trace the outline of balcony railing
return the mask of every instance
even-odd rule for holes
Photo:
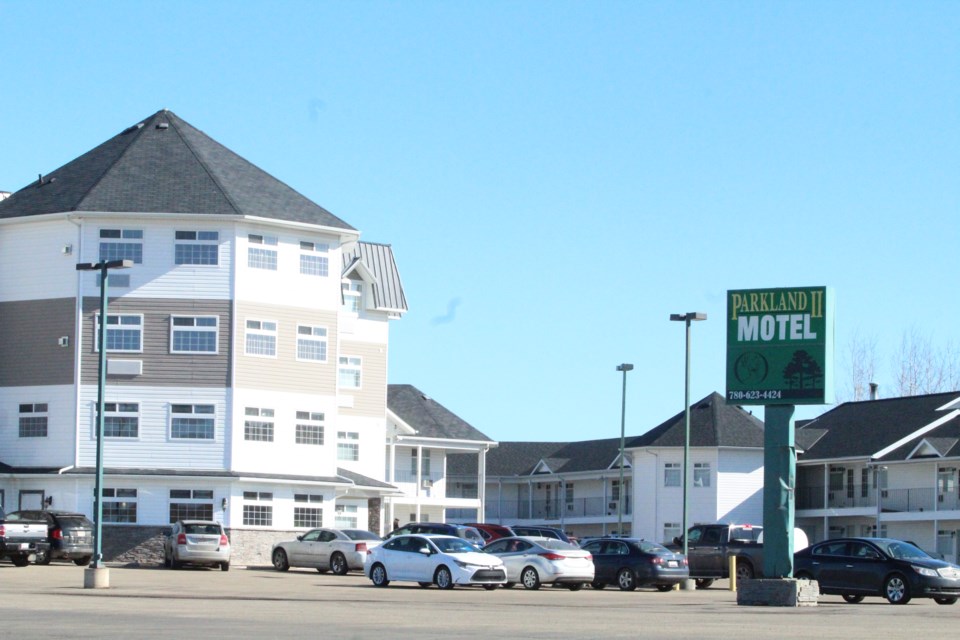
[[[617,516],[619,511],[617,501],[600,497],[586,498],[576,498],[570,501],[552,499],[548,501],[543,499],[525,500],[492,500],[488,497],[484,516],[489,520],[509,521],[514,520],[526,520],[557,521],[572,518]],[[633,515],[629,499],[623,503],[623,516]]]
[[[880,507],[883,512],[912,512],[960,510],[960,497],[955,493],[940,493],[934,488],[906,488],[904,489],[882,489],[880,496]],[[824,487],[798,487],[795,492],[796,500],[795,509],[836,509],[866,507],[877,507],[877,490],[870,486],[854,485],[850,487],[824,492]]]
[[[392,481],[388,471],[384,476],[388,478],[387,482],[408,483],[415,483],[417,478],[416,473],[414,472],[404,470],[396,469]],[[441,472],[422,473],[422,480],[435,483],[443,479],[443,474]]]

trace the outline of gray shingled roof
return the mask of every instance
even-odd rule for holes
[[[118,212],[244,215],[306,223],[353,231],[351,226],[195,128],[170,111],[161,110],[68,163],[0,201],[0,219],[66,212]]]
[[[406,298],[392,250],[391,245],[365,242],[358,242],[351,251],[343,253],[343,274],[349,273],[357,262],[361,262],[376,280],[372,291],[375,306],[378,310],[404,312],[408,310]]]
[[[417,432],[417,436],[424,437],[461,440],[494,442],[490,438],[466,422],[412,385],[400,384],[390,384],[388,388],[387,408]]]
[[[723,396],[715,392],[690,406],[690,447],[733,447],[764,448],[764,429],[762,421],[738,406],[727,404]],[[685,425],[685,410],[677,414],[648,432],[627,442],[627,448],[646,447],[667,447],[684,445]]]
[[[926,433],[910,438],[911,434],[950,414],[940,408],[960,398],[960,391],[945,393],[844,403],[821,415],[797,431],[798,443],[802,433],[808,430],[822,432],[819,438],[800,455],[797,460],[812,460],[842,458],[869,458],[905,438],[909,438],[905,443],[885,456],[883,460],[901,460],[906,458],[924,438],[939,449],[950,439],[960,439],[960,419],[955,418]],[[944,456],[960,456],[960,445],[955,441]]]

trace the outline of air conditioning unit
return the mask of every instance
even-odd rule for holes
[[[612,515],[618,512],[619,505],[619,501],[613,501],[608,503],[608,515]]]
[[[569,511],[573,511],[574,509],[574,504],[572,503],[568,503],[566,506],[567,510]]]
[[[430,479],[423,479],[422,482],[422,487],[425,488],[432,488],[434,482]]]

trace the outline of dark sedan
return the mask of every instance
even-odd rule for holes
[[[660,591],[669,591],[675,585],[689,578],[689,570],[686,558],[683,554],[673,552],[660,544],[632,538],[602,538],[585,543],[582,548],[592,554],[595,571],[592,587],[599,590],[610,584],[616,584],[621,590],[632,591],[638,586],[654,586]]]
[[[794,578],[818,580],[820,593],[842,596],[849,603],[859,603],[867,596],[882,596],[893,604],[905,604],[915,597],[933,598],[938,604],[953,605],[960,594],[960,567],[934,558],[911,543],[899,540],[883,538],[842,538],[824,541],[797,552],[794,557]]]

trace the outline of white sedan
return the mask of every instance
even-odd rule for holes
[[[344,575],[351,570],[363,570],[368,550],[381,544],[382,540],[376,534],[360,529],[337,529],[319,528],[308,531],[295,540],[280,542],[273,546],[271,557],[273,565],[278,571],[286,571],[291,567],[306,567],[315,568],[322,573],[330,571],[338,575]]]
[[[518,582],[526,588],[534,590],[547,583],[561,584],[574,592],[594,580],[594,565],[591,553],[580,548],[576,545],[552,538],[523,536],[502,538],[488,544],[482,551],[497,556],[503,561],[507,571],[507,588],[511,587]]]
[[[366,573],[376,587],[386,587],[392,580],[417,582],[424,589],[434,583],[441,589],[451,589],[456,585],[481,585],[488,589],[495,589],[506,582],[506,572],[502,561],[497,557],[480,552],[470,542],[458,537],[439,535],[399,535],[370,551],[366,566]]]

